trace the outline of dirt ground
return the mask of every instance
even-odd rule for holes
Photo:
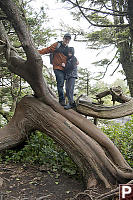
[[[64,174],[55,172],[55,173],[51,172],[44,167],[33,166],[29,166],[14,164],[9,163],[11,164],[0,164],[0,200],[70,200],[78,193],[84,190],[82,181],[72,178]]]

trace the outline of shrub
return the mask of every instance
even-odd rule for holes
[[[133,117],[132,115],[130,121],[128,121],[124,124],[123,125],[118,123],[111,122],[110,126],[109,123],[107,128],[107,126],[102,127],[103,132],[107,134],[109,137],[114,143],[120,151],[124,157],[126,161],[130,164],[131,167],[133,167]]]
[[[1,156],[0,161],[4,160],[7,162],[11,161],[15,162],[19,162],[32,164],[47,165],[51,169],[54,171],[60,170],[69,174],[70,175],[74,175],[76,174],[78,170],[77,167],[70,158],[64,150],[54,142],[52,138],[49,137],[45,134],[38,131],[34,132],[36,133],[32,133],[25,145],[21,150],[7,150],[4,155],[5,156]]]

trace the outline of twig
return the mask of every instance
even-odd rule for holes
[[[117,69],[119,68],[120,64],[120,62],[117,67],[115,69],[110,76],[113,76]]]
[[[99,80],[103,79],[106,74],[107,71],[109,66],[114,60],[118,52],[119,51],[117,51],[113,58],[107,65],[103,75],[101,78],[95,80]]]
[[[0,40],[1,43],[5,44],[7,43],[2,40]]]
[[[92,200],[92,199],[89,194],[82,192],[80,193],[79,193],[73,198],[71,199],[73,200],[77,200],[77,197],[78,199],[81,195],[82,199],[84,197],[82,196],[87,197],[90,199],[88,200]]]

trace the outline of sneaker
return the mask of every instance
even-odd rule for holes
[[[71,105],[73,108],[77,106],[76,105],[75,100]]]
[[[71,109],[75,107],[76,107],[76,105],[74,101],[72,104],[68,103],[65,107],[64,105],[64,109],[69,110],[67,109]]]
[[[66,109],[67,110],[73,108],[70,106],[72,105],[68,103],[65,107],[64,105],[64,109]]]
[[[59,102],[61,106],[66,106],[65,101],[60,101],[62,102]]]

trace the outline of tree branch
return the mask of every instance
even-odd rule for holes
[[[112,59],[107,65],[102,77],[98,79],[94,79],[96,80],[100,80],[103,79],[106,74],[107,71],[109,66],[114,60],[118,52],[118,50]]]
[[[113,25],[104,24],[104,25],[96,23],[98,24],[96,24],[92,22],[91,21],[84,13],[82,10],[82,6],[80,6],[77,0],[76,0],[76,4],[75,4],[79,9],[84,18],[92,25],[98,27],[117,27],[124,28],[129,27],[129,24],[115,25],[111,24]],[[69,2],[74,3],[72,1],[68,0]],[[105,14],[107,14],[106,12]]]
[[[112,77],[118,68],[119,68],[120,64],[120,62],[118,65],[112,73],[111,75]]]
[[[87,7],[81,6],[80,7],[80,8],[89,11],[87,10],[93,11],[97,13],[100,13],[114,16],[127,16],[127,12],[121,12],[116,10],[108,9],[114,13],[103,11],[102,12],[101,7],[99,10],[97,9]],[[66,0],[69,2],[75,6],[73,7],[78,7],[76,6],[78,5],[70,0]]]
[[[0,40],[4,42],[2,43],[6,43],[5,54],[6,59],[8,63],[8,67],[10,71],[18,75],[23,78],[29,83],[38,98],[39,97],[44,96],[47,89],[46,83],[43,76],[42,71],[43,64],[40,54],[39,57],[32,57],[31,59],[25,60],[18,55],[14,50],[14,46],[13,48],[9,40],[2,22],[0,22]],[[32,51],[30,56],[33,56],[34,53],[32,54],[33,51],[37,51],[36,49],[32,48],[31,51]],[[32,47],[27,48],[29,53],[27,54],[30,54],[30,48]],[[37,56],[38,54],[37,52],[37,54],[35,53]]]
[[[22,45],[27,56],[27,59],[30,60],[34,60],[36,63],[36,60],[40,60],[41,58],[41,57],[35,47],[30,34],[26,24],[25,19],[23,15],[20,11],[16,4],[11,0],[7,0],[7,1],[0,0],[0,4],[1,8],[6,14],[8,18],[8,19],[12,24],[14,28],[15,29],[20,41],[21,41]]]

